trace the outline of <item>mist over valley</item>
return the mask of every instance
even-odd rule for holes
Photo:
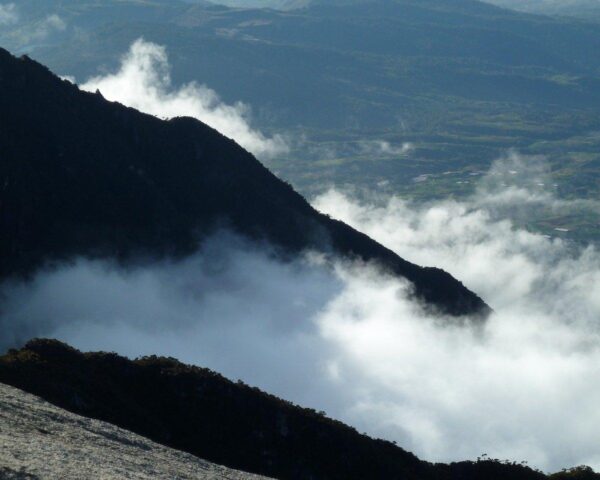
[[[467,0],[213,3],[202,1],[31,1],[0,3],[0,76],[0,350],[0,381],[35,394],[66,410],[103,421],[226,467],[276,478],[413,478],[417,479],[596,478],[600,465],[599,360],[600,353],[599,152],[600,34],[592,14],[565,15],[558,2],[515,7]]]

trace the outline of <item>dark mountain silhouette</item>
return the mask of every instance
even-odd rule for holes
[[[422,268],[406,261],[360,232],[313,209],[308,202],[235,143],[204,124],[191,118],[181,118],[165,121],[105,100],[101,95],[82,92],[74,85],[57,77],[44,67],[26,57],[16,58],[0,49],[0,233],[0,278],[30,274],[45,263],[64,260],[76,256],[114,257],[125,262],[139,257],[180,256],[192,253],[204,236],[224,226],[253,239],[267,240],[289,255],[308,248],[367,261],[375,261],[388,270],[411,281],[418,298],[444,312],[455,315],[488,313],[489,309],[481,299],[446,272],[435,268]]]
[[[389,442],[371,438],[314,410],[304,409],[241,383],[234,383],[209,370],[185,365],[171,358],[146,357],[132,361],[111,353],[82,353],[55,340],[32,340],[20,350],[12,350],[0,358],[0,382],[22,389],[70,411],[112,423],[158,442],[233,468],[289,480],[351,479],[490,480],[542,480],[548,477],[523,465],[490,460],[454,463],[449,465],[427,463]],[[549,478],[598,480],[600,476],[585,468],[565,472]]]

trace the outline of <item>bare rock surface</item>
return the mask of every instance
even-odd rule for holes
[[[135,479],[256,480],[267,478],[234,470],[202,460],[192,455],[157,444],[145,438],[107,423],[72,414],[44,401],[38,397],[0,383],[0,479],[22,479],[26,480],[49,479],[73,480],[78,479]]]

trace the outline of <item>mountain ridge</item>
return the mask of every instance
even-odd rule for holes
[[[0,49],[0,139],[3,154],[0,170],[0,227],[5,234],[0,239],[0,278],[31,274],[46,263],[63,261],[76,256],[108,257],[126,261],[141,255],[182,257],[193,253],[202,239],[224,224],[236,232],[255,239],[268,241],[285,252],[295,254],[308,248],[365,262],[375,262],[389,272],[407,279],[413,284],[416,296],[426,304],[452,315],[487,314],[490,310],[480,298],[442,269],[414,265],[352,228],[318,212],[288,184],[280,180],[250,154],[215,130],[191,118],[180,118],[164,121],[104,99],[101,95],[82,92],[74,85],[57,77],[46,68],[27,57],[16,58]]]
[[[0,382],[26,391],[70,412],[104,421],[146,437],[158,443],[190,453],[227,467],[287,480],[361,480],[368,479],[445,480],[597,480],[600,476],[587,468],[582,467],[547,476],[525,465],[485,458],[448,464],[434,464],[423,461],[389,441],[373,439],[338,421],[329,418],[322,412],[303,408],[240,382],[235,383],[210,370],[183,364],[174,359],[152,356],[130,360],[113,353],[98,352],[84,353],[56,340],[33,339],[18,350],[12,349],[0,357]]]

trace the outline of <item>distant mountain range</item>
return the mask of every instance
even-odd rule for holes
[[[0,151],[0,232],[0,278],[31,273],[48,262],[67,260],[76,256],[117,259],[124,261],[146,256],[151,258],[180,257],[194,253],[204,238],[224,227],[259,241],[266,240],[289,256],[310,248],[330,255],[376,263],[388,271],[412,281],[416,296],[426,304],[453,315],[485,314],[490,310],[481,299],[444,271],[411,264],[356,230],[317,211],[287,184],[271,173],[250,154],[218,132],[191,118],[177,118],[165,121],[107,101],[101,95],[84,92],[27,57],[16,58],[0,49]]]
[[[524,465],[487,459],[443,465],[424,462],[392,443],[371,438],[314,410],[304,409],[238,382],[234,383],[209,370],[185,365],[171,358],[146,357],[133,361],[108,353],[82,353],[60,342],[49,340],[35,340],[0,357],[0,382],[25,390],[71,412],[105,421],[163,444],[229,467],[270,476],[284,480],[362,480],[366,479],[453,480],[598,480],[600,476],[585,468],[547,476]],[[24,414],[24,420],[31,419],[36,410],[29,409]],[[54,431],[50,422],[47,434],[51,442]],[[108,439],[123,436],[116,428]],[[70,428],[70,436],[87,434]],[[95,425],[94,429],[108,430],[109,426]],[[145,462],[159,461],[148,454]]]

